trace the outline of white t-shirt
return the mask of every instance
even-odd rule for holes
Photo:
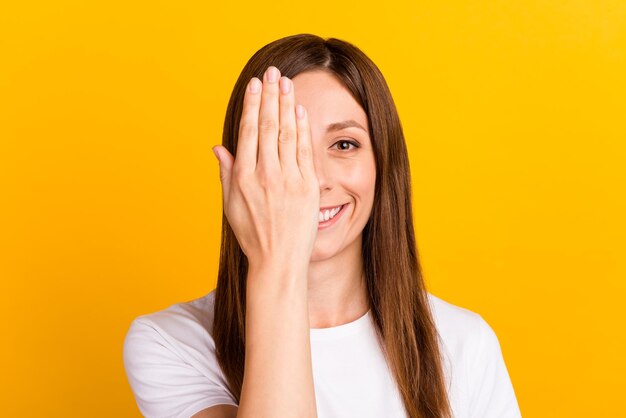
[[[227,387],[225,378],[215,356],[215,344],[212,337],[214,290],[205,296],[188,302],[175,304],[163,310],[137,317],[132,322],[124,340],[123,356],[126,373],[140,411],[148,418],[165,417],[187,418],[204,409],[217,404],[238,405]],[[407,418],[404,406],[377,340],[370,310],[365,315],[352,322],[331,328],[310,329],[312,363],[318,418]],[[449,398],[455,418],[515,418],[521,415],[496,334],[481,316],[469,310],[456,306],[428,293],[438,332],[443,343],[445,377],[449,387]]]

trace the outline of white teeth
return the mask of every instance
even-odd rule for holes
[[[320,211],[318,217],[319,222],[323,222],[327,221],[332,218],[341,210],[342,206],[341,206],[334,208],[331,210]]]

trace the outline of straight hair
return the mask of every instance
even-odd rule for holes
[[[370,217],[362,232],[362,259],[369,302],[379,344],[394,378],[409,418],[451,418],[451,412],[444,374],[439,338],[422,275],[414,234],[411,198],[410,169],[405,140],[396,107],[385,79],[376,65],[357,47],[345,41],[334,38],[325,39],[311,34],[298,34],[279,39],[264,46],[249,59],[236,82],[228,104],[224,124],[222,145],[235,157],[244,95],[247,84],[253,76],[263,80],[263,74],[270,65],[276,66],[283,75],[292,79],[302,72],[320,70],[329,72],[341,81],[366,113],[376,164],[375,196]],[[243,383],[245,355],[246,282],[248,261],[223,213],[218,279],[216,288],[213,336],[216,346],[216,356],[232,393],[239,403]]]

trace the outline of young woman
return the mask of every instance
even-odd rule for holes
[[[235,85],[224,122],[223,145],[213,147],[219,161],[224,214],[217,288],[206,296],[134,319],[124,341],[124,360],[127,376],[141,412],[147,417],[265,417],[374,418],[417,417],[497,418],[521,416],[495,332],[478,314],[443,301],[425,290],[413,230],[409,163],[402,128],[388,87],[379,69],[361,50],[344,41],[303,34],[282,38],[263,47],[248,61]]]

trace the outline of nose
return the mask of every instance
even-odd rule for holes
[[[329,173],[328,166],[325,153],[321,150],[317,150],[313,149],[313,159],[315,170],[319,185],[320,189],[320,193],[326,190],[330,190],[332,187],[332,179]]]

